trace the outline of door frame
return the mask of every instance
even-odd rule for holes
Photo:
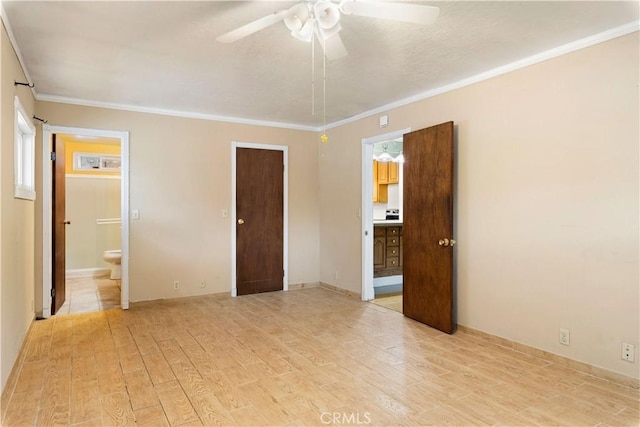
[[[87,136],[120,139],[121,143],[121,245],[122,255],[121,266],[122,270],[121,287],[121,308],[125,310],[129,308],[129,132],[62,126],[43,124],[42,164],[43,200],[42,208],[43,218],[43,252],[42,311],[43,318],[50,318],[52,309],[51,304],[52,264],[53,260],[52,247],[53,236],[52,231],[52,182],[51,175],[52,171],[51,162],[49,161],[51,149],[50,143],[52,134],[73,134]]]
[[[284,272],[283,281],[283,291],[288,291],[288,146],[244,142],[232,141],[231,144],[231,216],[230,214],[231,225],[231,297],[237,297],[237,266],[236,249],[237,223],[236,202],[237,190],[236,186],[237,156],[237,148],[245,148],[283,151],[283,156],[284,167],[283,174],[283,268]]]
[[[372,197],[373,191],[373,145],[377,143],[392,140],[401,137],[405,134],[411,132],[411,127],[362,139],[362,199],[361,203],[362,237],[362,245],[361,256],[362,264],[361,268],[362,274],[362,282],[361,299],[364,301],[369,301],[374,299],[373,271],[373,205]]]

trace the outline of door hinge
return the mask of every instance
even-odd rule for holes
[[[52,288],[51,291],[51,297],[54,298],[55,298],[55,293],[56,295],[55,288]]]
[[[50,155],[50,160],[55,161],[56,159],[56,154],[55,152],[51,152]]]

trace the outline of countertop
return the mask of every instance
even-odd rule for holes
[[[391,220],[375,219],[373,220],[374,226],[400,226],[403,224],[402,221],[398,220]]]

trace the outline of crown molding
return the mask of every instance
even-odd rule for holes
[[[38,94],[35,98],[39,101],[60,103],[110,109],[135,112],[154,114],[186,118],[242,124],[308,131],[320,131],[316,127],[291,123],[278,122],[216,115],[167,109],[151,107],[147,107],[124,104],[112,103],[97,101],[72,98],[46,94]]]
[[[391,110],[461,88],[539,63],[579,50],[617,38],[640,30],[640,21],[636,21],[569,43],[496,68],[444,86],[405,98],[336,122],[327,125],[326,129],[334,128],[374,115],[387,112]]]
[[[579,50],[617,38],[640,30],[640,21],[636,21],[569,43],[557,47],[461,80],[457,82],[417,94],[358,114],[323,126],[304,125],[295,123],[278,122],[183,111],[151,107],[147,107],[72,98],[40,93],[33,88],[31,89],[36,100],[41,101],[94,107],[196,119],[250,125],[271,127],[314,132],[321,132],[363,119],[458,89],[514,71]],[[4,8],[0,1],[0,14],[22,69],[29,82],[32,82],[7,18]]]

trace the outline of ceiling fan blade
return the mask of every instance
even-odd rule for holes
[[[259,31],[267,27],[277,23],[283,20],[287,13],[287,10],[281,10],[251,22],[216,38],[217,42],[228,43],[232,43]]]
[[[421,24],[432,24],[439,15],[439,7],[404,3],[378,2],[373,1],[351,0],[345,0],[341,5],[341,9],[344,14],[391,20]]]
[[[332,60],[338,59],[348,55],[347,51],[343,43],[341,38],[337,32],[324,40],[324,44],[320,39],[320,45],[323,46],[325,55],[326,55],[327,59]]]

